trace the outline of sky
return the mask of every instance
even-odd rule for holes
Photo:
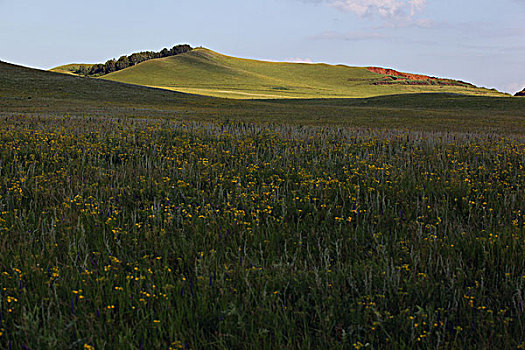
[[[139,51],[159,49],[185,43],[195,46],[203,46],[221,53],[238,57],[278,61],[317,62],[355,66],[379,66],[408,72],[461,80],[511,93],[525,88],[525,0],[255,0],[92,0],[88,1],[64,0],[0,0],[0,60],[32,67],[46,69],[69,63],[96,63]]]

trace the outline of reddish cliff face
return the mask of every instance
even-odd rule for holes
[[[516,93],[515,96],[521,97],[525,97],[525,89],[524,89],[521,91]]]
[[[388,69],[377,67],[367,67],[367,70],[371,72],[383,75],[383,80],[372,83],[375,85],[431,85],[454,86],[461,86],[465,87],[472,86],[471,84],[460,81],[448,79],[441,79],[424,75],[405,73],[397,71],[392,69]]]
[[[435,78],[424,75],[422,75],[406,73],[399,72],[395,70],[382,68],[378,67],[367,67],[367,71],[368,70],[375,73],[384,75],[405,78],[409,80],[438,80]]]

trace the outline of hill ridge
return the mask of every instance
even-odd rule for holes
[[[56,67],[51,69],[51,71],[82,76],[100,76],[128,68],[135,65],[149,60],[173,56],[185,53],[193,50],[192,46],[185,44],[176,45],[169,49],[165,48],[158,52],[148,51],[135,52],[128,55],[122,55],[118,60],[114,58],[108,60],[104,63],[90,64],[69,64]]]
[[[472,95],[509,96],[500,92],[476,86],[458,80],[435,78],[376,67],[356,67],[345,65],[332,65],[324,63],[306,64],[302,63],[265,61],[224,55],[203,47],[175,56],[149,60],[128,68],[102,76],[101,79],[124,82],[189,93],[218,97],[255,99],[282,98],[362,98],[385,95],[436,92],[445,92]]]

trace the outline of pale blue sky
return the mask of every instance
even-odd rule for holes
[[[222,53],[240,57],[275,60],[309,61],[364,66],[376,65],[411,72],[459,79],[508,92],[515,92],[525,87],[525,0],[258,0],[103,0],[78,1],[72,0],[0,0],[0,60],[45,69],[62,64],[76,62],[94,63],[142,50],[155,50],[181,43],[207,47]]]

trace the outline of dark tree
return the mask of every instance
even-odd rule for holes
[[[73,71],[74,74],[86,76],[89,74],[89,69],[87,67],[83,66],[79,66],[76,70]]]
[[[94,64],[90,70],[88,75],[98,75],[105,74],[105,65],[101,64]]]
[[[142,57],[140,53],[133,53],[133,54],[129,56],[129,61],[130,65],[135,65],[141,62],[142,62],[141,57]]]
[[[117,70],[116,63],[117,62],[113,59],[109,60],[105,63],[105,74],[107,74],[113,72]]]
[[[116,66],[117,70],[121,70],[126,68],[130,66],[130,62],[129,61],[128,56],[121,56],[116,63]]]

